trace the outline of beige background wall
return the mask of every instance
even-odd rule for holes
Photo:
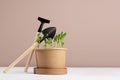
[[[120,0],[0,0],[0,66],[6,66],[10,64],[13,61],[31,45],[32,45],[34,39],[35,33],[36,33],[40,23],[38,22],[37,17],[40,16],[44,17],[51,20],[51,23],[44,26],[44,28],[49,26],[53,26],[57,27],[58,31],[58,32],[63,31],[67,32],[68,33],[67,37],[65,41],[66,45],[64,46],[68,48],[67,57],[67,66],[120,66]],[[23,66],[25,63],[26,59],[24,59],[16,66]],[[35,60],[33,60],[31,65],[35,65]]]

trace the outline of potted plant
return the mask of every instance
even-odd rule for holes
[[[39,44],[37,50],[36,48],[35,50],[36,58],[36,62],[37,66],[38,67],[34,68],[34,73],[37,74],[66,74],[67,72],[67,70],[65,66],[66,60],[66,51],[67,49],[62,47],[64,47],[64,40],[67,34],[63,32],[57,34],[52,38],[54,39],[50,38],[47,38],[45,39],[43,44]],[[40,43],[41,39],[41,35],[40,32],[37,36],[37,42]]]

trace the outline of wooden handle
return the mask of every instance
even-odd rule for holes
[[[34,55],[34,49],[32,52],[28,57],[25,67],[24,72],[27,72],[28,70],[28,68],[32,59],[33,53]]]
[[[30,64],[34,51],[34,49],[31,54],[29,56],[26,63],[24,71],[25,72],[29,71],[28,70],[28,68]],[[35,36],[34,42],[36,42],[37,39],[37,35],[41,33],[39,32],[37,32]]]
[[[6,73],[19,62],[26,56],[33,51],[36,46],[37,48],[38,43],[36,42],[29,48],[20,56],[13,62],[2,72]]]

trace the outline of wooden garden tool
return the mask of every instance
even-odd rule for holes
[[[50,23],[50,20],[45,19],[40,17],[38,17],[38,19],[41,23],[37,33],[35,39],[36,40],[37,39],[37,35],[42,32],[43,24],[46,23]],[[24,71],[27,72],[28,70],[28,68],[30,64],[33,54],[34,54],[34,49],[29,56],[26,63]],[[44,39],[44,38],[39,42],[41,43]]]
[[[54,37],[56,32],[56,28],[54,27],[49,27],[47,28],[42,31],[42,32],[44,36],[43,37],[40,41],[40,44],[44,39],[49,38],[53,38]],[[28,70],[28,68],[30,64],[34,51],[34,49],[28,58],[27,62],[25,66],[25,70],[23,71],[27,72]]]
[[[29,48],[20,56],[12,63],[2,72],[6,73],[19,62],[26,56],[31,53],[32,53],[34,49],[38,46],[38,42],[36,42]],[[41,23],[40,27],[39,28],[37,33],[42,31],[43,24],[46,23],[50,23],[50,20],[45,19],[40,17],[38,17],[38,19]],[[40,41],[42,42],[45,38],[44,38]],[[30,58],[30,60],[31,60],[31,59]]]

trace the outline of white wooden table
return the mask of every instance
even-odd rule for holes
[[[120,68],[94,68],[96,67],[92,68],[76,67],[68,67],[68,74],[64,75],[45,75],[33,74],[33,67],[30,67],[28,73],[25,73],[24,71],[24,67],[15,67],[10,70],[7,74],[2,73],[5,68],[6,67],[0,67],[0,80],[120,80]]]

